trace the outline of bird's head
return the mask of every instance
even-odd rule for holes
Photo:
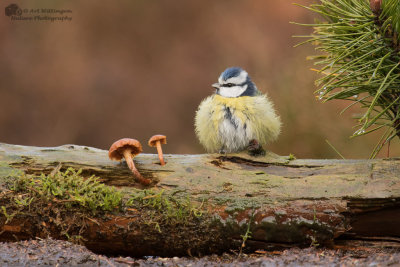
[[[218,83],[212,85],[216,90],[216,94],[226,97],[232,98],[236,97],[245,96],[253,96],[257,94],[257,89],[255,85],[251,80],[246,71],[239,67],[231,67],[222,72],[218,79]]]

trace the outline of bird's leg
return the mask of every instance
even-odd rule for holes
[[[256,139],[254,139],[250,141],[247,150],[248,148],[248,154],[252,156],[264,156],[266,152],[260,144]]]
[[[219,154],[223,155],[219,158],[226,159],[227,155],[227,151],[226,151],[224,146],[222,146],[219,151]]]

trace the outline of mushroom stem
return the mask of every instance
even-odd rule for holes
[[[162,150],[161,143],[160,141],[157,141],[156,144],[158,154],[160,162],[160,163],[162,166],[165,165],[165,160],[164,162],[163,154]]]
[[[143,177],[136,168],[134,163],[133,160],[132,154],[130,149],[127,149],[123,151],[123,154],[129,168],[131,170],[135,177],[138,182],[145,185],[149,185],[151,181],[150,180]]]

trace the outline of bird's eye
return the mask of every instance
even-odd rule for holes
[[[232,83],[228,83],[223,85],[225,86],[223,87],[231,87],[236,86]]]

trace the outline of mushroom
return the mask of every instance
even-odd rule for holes
[[[164,158],[163,160],[163,155],[161,145],[167,143],[166,138],[166,136],[162,135],[154,135],[149,139],[148,144],[151,147],[157,147],[158,156],[159,156],[160,163],[162,166],[165,165]]]
[[[109,159],[114,160],[120,161],[124,157],[129,168],[135,176],[137,181],[142,184],[146,185],[150,184],[150,180],[143,177],[136,168],[132,158],[142,152],[142,147],[139,141],[132,139],[128,138],[124,138],[117,141],[112,144],[109,150]]]

